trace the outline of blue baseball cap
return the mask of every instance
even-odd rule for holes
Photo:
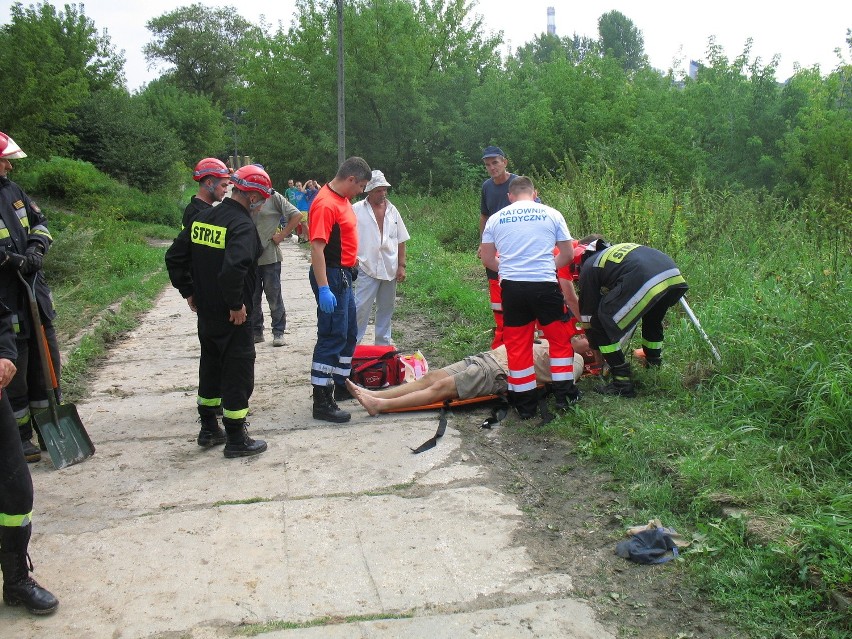
[[[500,148],[496,146],[489,146],[484,149],[482,159],[493,157],[506,157],[504,152]]]

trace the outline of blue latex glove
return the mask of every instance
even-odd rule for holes
[[[329,286],[320,286],[318,292],[320,310],[326,313],[332,313],[336,307],[337,303],[336,297],[331,291]]]

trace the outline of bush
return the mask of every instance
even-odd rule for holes
[[[16,180],[32,197],[46,197],[50,200],[59,200],[79,214],[88,214],[103,218],[161,224],[174,227],[178,225],[182,211],[180,190],[174,186],[169,190],[162,190],[151,193],[145,193],[135,188],[120,184],[86,161],[54,157],[47,161],[36,161],[25,167],[21,164],[22,170],[14,176]],[[177,182],[185,171],[184,167],[174,166],[171,173]]]

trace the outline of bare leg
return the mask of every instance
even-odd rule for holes
[[[421,378],[412,382],[385,388],[378,390],[360,389],[369,395],[386,399],[404,396],[419,390],[427,388],[441,379],[448,378],[448,373],[440,369],[434,371],[430,371]],[[351,393],[352,387],[348,386]]]
[[[357,386],[347,380],[347,387],[371,416],[390,410],[420,406],[450,399],[459,398],[454,378],[443,371],[435,371],[431,381],[428,385],[416,387],[426,376],[415,382],[395,387],[393,391],[402,391],[387,397],[389,389],[378,391],[370,391]]]

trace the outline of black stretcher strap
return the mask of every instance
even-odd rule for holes
[[[416,448],[411,448],[413,454],[417,454],[433,448],[437,445],[437,440],[443,436],[445,432],[447,424],[447,413],[450,408],[450,404],[451,400],[446,400],[441,408],[439,418],[439,424],[437,429],[435,435]]]

